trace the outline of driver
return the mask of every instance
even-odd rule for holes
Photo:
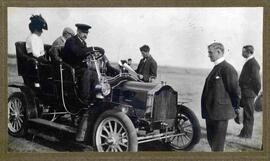
[[[85,40],[86,40],[88,35],[88,30],[92,27],[86,24],[76,24],[77,30],[77,34],[66,40],[62,57],[64,61],[72,66],[75,70],[75,75],[79,83],[79,89],[80,97],[86,102],[92,101],[94,94],[95,86],[98,82],[97,72],[88,69],[87,62],[85,61],[88,55],[90,55],[90,52],[97,51],[103,54],[104,54],[105,50],[99,47],[87,47]]]

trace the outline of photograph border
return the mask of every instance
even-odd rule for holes
[[[1,18],[0,25],[0,39],[1,37],[0,46],[0,92],[1,90],[0,99],[0,159],[5,161],[12,160],[32,161],[37,160],[41,161],[50,160],[50,161],[57,160],[73,161],[78,160],[82,161],[87,160],[163,160],[232,160],[244,160],[248,161],[255,160],[261,161],[270,159],[270,124],[266,125],[270,122],[270,104],[267,98],[263,100],[263,150],[256,152],[176,152],[165,152],[161,151],[149,152],[123,153],[109,153],[87,152],[62,152],[50,153],[12,152],[8,152],[7,114],[8,83],[7,64],[7,46],[8,42],[7,27],[7,13],[8,7],[263,7],[263,89],[263,97],[268,98],[270,89],[267,84],[270,80],[269,78],[270,60],[269,48],[270,44],[270,26],[270,0],[157,0],[153,1],[141,0],[134,1],[126,0],[1,0],[1,5],[0,14]]]

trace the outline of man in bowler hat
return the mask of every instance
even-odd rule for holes
[[[86,59],[90,54],[92,51],[99,52],[104,54],[105,50],[99,47],[87,47],[85,40],[86,40],[88,35],[88,30],[92,27],[86,24],[76,24],[77,30],[77,34],[66,40],[65,46],[64,47],[64,51],[62,55],[63,61],[64,61],[72,66],[75,70],[75,74],[77,79],[78,79],[79,85],[79,92],[82,99],[87,102],[92,101],[94,98],[95,91],[95,86],[98,82],[98,79],[97,74],[95,71],[89,70],[87,64]]]
[[[207,139],[211,148],[211,151],[224,151],[224,146],[228,124],[228,120],[234,118],[236,114],[236,110],[238,106],[240,99],[240,89],[238,83],[238,76],[236,71],[233,66],[226,61],[223,56],[224,52],[224,48],[222,44],[216,42],[208,45],[208,55],[210,59],[215,65],[214,67],[206,79],[201,99],[201,106],[202,118],[206,119]]]
[[[243,47],[242,52],[242,56],[247,59],[242,69],[239,80],[239,84],[241,89],[241,98],[240,105],[244,110],[244,114],[243,127],[239,135],[237,136],[241,137],[246,138],[251,138],[252,136],[254,121],[254,100],[255,98],[258,94],[261,88],[261,81],[259,71],[260,71],[260,67],[253,55],[254,49],[252,45],[247,45]]]

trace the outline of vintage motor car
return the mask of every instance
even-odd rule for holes
[[[61,140],[71,140],[94,147],[99,152],[120,152],[129,151],[134,152],[138,151],[138,144],[159,140],[161,144],[166,144],[173,150],[190,150],[199,142],[201,133],[199,123],[194,113],[180,102],[178,102],[178,93],[170,86],[163,83],[146,83],[139,80],[135,71],[130,68],[125,62],[119,61],[120,73],[113,77],[108,76],[100,71],[97,60],[101,59],[102,55],[89,54],[91,59],[95,63],[99,81],[95,91],[101,93],[103,98],[90,103],[82,101],[78,92],[78,82],[73,68],[64,62],[40,62],[28,55],[26,51],[25,42],[15,42],[18,73],[23,79],[23,83],[17,82],[13,82],[9,84],[9,88],[17,88],[19,92],[15,92],[10,95],[8,99],[8,133],[13,136],[18,137],[22,137],[29,133],[34,134],[40,134],[53,135]],[[48,53],[51,45],[45,45],[45,49]]]

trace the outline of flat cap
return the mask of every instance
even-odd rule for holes
[[[88,33],[88,30],[92,27],[86,24],[75,24],[76,27],[80,30],[85,33]]]
[[[69,27],[65,27],[63,31],[63,35],[65,33],[71,34],[73,37],[75,34],[75,32],[70,28]]]

